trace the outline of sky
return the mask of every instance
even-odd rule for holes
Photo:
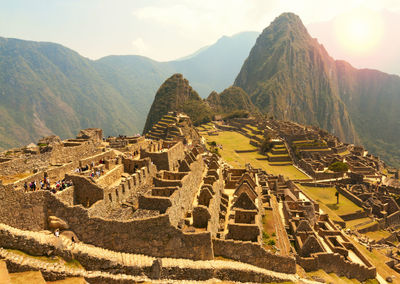
[[[328,0],[194,0],[0,0],[0,36],[30,40],[56,42],[73,49],[88,58],[95,59],[108,55],[129,54],[143,55],[159,61],[166,61],[176,59],[192,53],[204,46],[212,44],[224,35],[230,36],[243,31],[262,31],[276,17],[285,12],[293,12],[300,16],[305,25],[312,27],[312,35],[321,37],[326,42],[332,41],[333,33],[328,37],[321,26],[332,28],[335,19],[353,11],[362,9],[378,13],[400,14],[400,0]],[[327,50],[346,59],[346,52],[338,53],[339,45],[335,47],[331,44]],[[353,29],[361,35],[364,31],[355,23]],[[398,27],[387,27],[392,35]],[[358,53],[353,51],[351,57]],[[383,35],[372,35],[378,38]],[[349,33],[348,38],[354,38]]]

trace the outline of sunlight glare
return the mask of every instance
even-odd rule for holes
[[[338,41],[342,47],[350,52],[358,54],[368,54],[375,48],[378,46],[383,35],[383,21],[381,17],[378,13],[368,10],[360,9],[339,17],[335,19],[335,33]]]

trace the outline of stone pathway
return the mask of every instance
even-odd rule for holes
[[[124,253],[109,250],[82,243],[75,243],[62,236],[58,238],[51,234],[42,232],[23,231],[0,223],[0,231],[5,231],[14,235],[33,239],[39,243],[54,243],[57,241],[62,241],[63,250],[67,251],[71,251],[73,255],[84,254],[100,261],[98,262],[109,261],[116,265],[127,268],[131,267],[136,269],[150,267],[157,258],[143,255]],[[145,276],[138,276],[97,271],[86,271],[85,269],[73,267],[59,263],[53,263],[44,261],[36,258],[32,258],[0,248],[0,258],[4,258],[6,261],[22,266],[31,267],[31,270],[41,270],[44,274],[53,273],[63,275],[69,277],[84,277],[88,279],[103,278],[118,280],[124,280],[139,281],[150,280]],[[211,270],[248,272],[252,274],[257,273],[269,277],[286,281],[291,281],[297,283],[300,279],[298,276],[293,274],[287,274],[271,271],[248,264],[234,261],[215,260],[205,261],[195,261],[188,259],[159,258],[162,263],[162,268],[167,270],[180,269],[183,271],[188,270]],[[313,283],[305,279],[301,279],[303,283]],[[188,281],[188,283],[193,283],[193,281]]]
[[[291,255],[290,254],[290,245],[283,221],[283,211],[282,213],[282,217],[281,217],[279,205],[276,199],[276,196],[271,194],[271,199],[270,199],[274,220],[275,228],[277,236],[278,246],[280,250],[280,255],[287,256]]]

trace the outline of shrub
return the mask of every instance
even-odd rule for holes
[[[331,164],[328,168],[330,170],[334,172],[347,172],[349,167],[348,166],[346,163],[340,162],[335,162]]]
[[[249,116],[249,112],[244,110],[236,110],[226,115],[223,119],[227,119],[240,118],[247,118]]]
[[[271,246],[275,245],[276,244],[275,240],[271,239],[272,240],[269,240],[267,244]]]
[[[272,139],[268,136],[266,137],[265,137],[261,144],[260,149],[261,154],[264,154],[271,150],[272,146],[273,146],[271,140]]]

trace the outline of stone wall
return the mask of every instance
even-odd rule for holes
[[[179,164],[178,161],[183,160],[185,156],[184,152],[184,148],[183,143],[179,142],[170,148],[162,150],[158,152],[153,152],[141,149],[140,157],[143,158],[149,157],[156,166],[158,170],[168,170],[172,171],[177,169]]]
[[[15,227],[26,230],[34,230],[38,231],[47,227],[47,213],[45,205],[46,203],[46,194],[51,194],[48,192],[40,191],[25,193],[21,190],[15,190],[10,187],[0,187],[0,222]]]
[[[361,207],[363,206],[363,201],[359,198],[344,188],[339,186],[336,187],[336,188],[338,192],[344,196],[348,199],[355,203],[357,205]]]
[[[66,175],[66,179],[71,180],[74,185],[73,204],[75,205],[80,204],[86,207],[90,207],[96,202],[104,198],[104,190],[100,187],[88,177],[86,177],[79,175]]]
[[[101,187],[103,187],[105,188],[110,186],[120,179],[122,174],[124,173],[124,166],[121,164],[119,164],[114,167],[114,168],[110,170],[105,172],[104,175],[100,176],[96,181],[96,184]]]
[[[336,253],[327,253],[323,252],[321,253],[317,253],[308,258],[297,257],[298,264],[304,268],[306,272],[322,269],[328,273],[334,273],[340,276],[344,276],[348,278],[355,278],[360,281],[365,281],[368,279],[374,279],[376,276],[376,268],[371,265],[368,267],[355,263],[347,261],[344,257]],[[365,263],[365,259],[362,255],[361,258]],[[369,264],[367,261],[367,265]]]
[[[90,165],[93,163],[98,165],[100,160],[105,160],[112,159],[116,157],[115,152],[112,150],[108,150],[106,151],[105,151],[96,155],[91,156],[87,158],[81,159],[79,161],[79,166],[82,167],[87,166],[85,165]]]
[[[221,201],[221,193],[223,189],[223,184],[222,175],[220,175],[218,180],[213,184],[214,195],[209,204],[208,209],[211,215],[207,229],[211,232],[212,236],[215,236],[218,230],[219,224],[220,215]]]
[[[356,212],[344,215],[340,215],[338,216],[344,220],[344,221],[348,221],[358,219],[364,218],[368,216],[368,213],[365,211],[359,210]]]
[[[400,211],[399,211],[387,216],[387,217],[385,221],[385,226],[387,227],[391,226],[398,225],[400,224]]]
[[[281,256],[273,254],[267,251],[257,244],[249,242],[242,242],[238,241],[228,240],[213,239],[214,255],[236,260],[254,265],[263,268],[279,272],[288,273],[296,273],[296,262],[294,258]]]
[[[170,196],[171,206],[167,211],[168,215],[170,216],[171,224],[176,225],[183,219],[185,214],[191,209],[194,199],[199,188],[201,182],[204,169],[204,163],[202,157],[198,154],[197,161],[193,162],[190,166],[191,171],[181,180],[182,186],[177,190]]]

